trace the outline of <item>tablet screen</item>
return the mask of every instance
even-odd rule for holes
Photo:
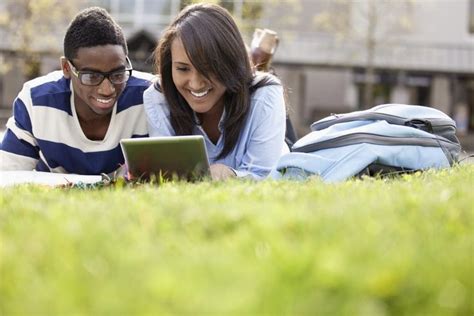
[[[175,179],[193,181],[202,179],[210,175],[208,158],[203,136],[199,135],[192,135],[190,136],[177,136],[155,137],[123,139],[120,142],[130,176],[134,179],[148,179],[153,176],[168,180]]]

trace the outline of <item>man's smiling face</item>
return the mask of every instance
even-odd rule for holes
[[[62,63],[65,77],[71,79],[75,96],[75,104],[78,115],[85,119],[109,115],[112,111],[116,102],[126,85],[126,81],[119,84],[114,84],[106,77],[100,84],[93,86],[82,84],[76,73],[89,72],[108,73],[116,71],[125,70],[128,66],[127,58],[122,46],[118,45],[101,45],[103,46],[85,47],[78,50],[76,58],[70,61],[64,59]]]

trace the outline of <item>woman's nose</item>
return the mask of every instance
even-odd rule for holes
[[[197,90],[201,89],[205,87],[206,83],[205,77],[198,72],[196,71],[194,71],[189,81],[189,87],[193,90]]]

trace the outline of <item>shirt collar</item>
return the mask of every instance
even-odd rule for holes
[[[218,124],[218,128],[221,133],[223,133],[224,128],[226,111],[225,107],[224,106],[223,112],[220,119]],[[198,116],[196,112],[193,111],[193,115],[194,121],[196,125],[201,126],[201,121]]]

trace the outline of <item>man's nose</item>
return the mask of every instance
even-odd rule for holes
[[[115,93],[115,86],[110,80],[107,76],[101,83],[99,86],[99,93],[100,93],[107,96],[112,94]]]

